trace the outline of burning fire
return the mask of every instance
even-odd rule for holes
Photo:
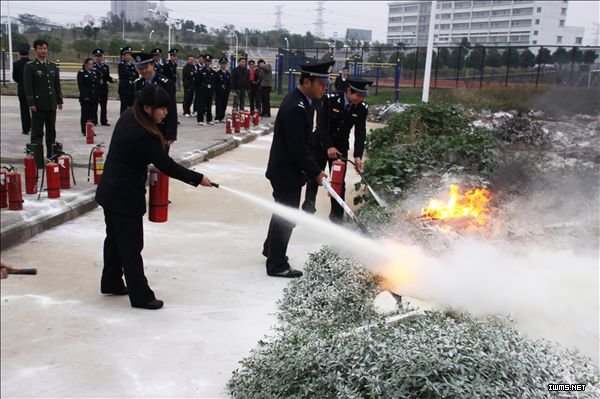
[[[475,188],[461,194],[457,185],[451,185],[448,199],[446,203],[434,199],[430,200],[429,206],[422,210],[421,215],[423,217],[439,220],[465,219],[469,219],[477,225],[482,226],[486,225],[488,221],[488,214],[490,210],[487,205],[493,197],[489,190],[481,188]]]

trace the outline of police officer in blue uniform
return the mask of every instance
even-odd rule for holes
[[[311,150],[312,155],[320,168],[324,169],[328,162],[330,170],[333,161],[339,158],[348,159],[350,131],[354,127],[354,151],[353,156],[356,169],[360,172],[362,168],[362,159],[366,134],[366,121],[369,107],[363,102],[368,94],[368,88],[373,82],[358,78],[349,78],[346,82],[346,92],[330,94],[324,97],[318,109],[317,116],[317,128],[314,135]],[[310,213],[316,213],[315,205],[318,187],[315,182],[309,181],[307,185],[306,194],[302,209]],[[331,197],[331,209],[329,217],[335,224],[343,221],[344,209]],[[342,186],[341,198],[344,199],[345,191],[345,182]]]
[[[121,104],[120,109],[121,114],[128,108],[132,106],[135,98],[135,93],[134,82],[139,76],[134,65],[132,55],[132,49],[129,47],[123,47],[121,51],[122,60],[118,63],[118,75],[119,77],[118,92]]]
[[[182,78],[184,90],[183,109],[183,113],[184,117],[191,117],[191,107],[193,103],[194,99],[194,86],[195,78],[197,70],[195,63],[195,59],[192,55],[188,55],[186,64],[182,67]]]
[[[214,91],[213,87],[215,78],[215,73],[211,66],[212,62],[212,55],[206,53],[203,58],[204,60],[204,66],[196,73],[196,91],[195,95],[196,97],[195,101],[197,104],[196,108],[197,112],[197,123],[202,126],[204,126],[204,116],[206,113],[206,120],[209,125],[214,125],[212,114],[212,99]]]
[[[168,79],[172,81],[176,84],[177,82],[177,64],[178,54],[179,50],[175,48],[168,51],[169,56],[169,60],[163,65],[163,75]]]
[[[98,103],[100,106],[100,121],[103,126],[111,126],[108,122],[107,115],[108,86],[108,82],[114,83],[114,79],[110,75],[109,67],[103,60],[104,51],[98,48],[93,50],[94,62],[94,70],[98,78]],[[97,109],[96,107],[94,123],[98,124]]]
[[[231,89],[231,73],[227,69],[228,61],[226,57],[222,57],[219,61],[219,69],[216,73],[215,78],[215,99],[216,103],[215,119],[222,123],[225,117],[226,108],[228,103],[229,93]]]
[[[275,202],[298,209],[300,204],[302,187],[307,181],[313,181],[319,186],[326,175],[311,156],[310,145],[313,128],[314,106],[323,96],[329,83],[329,70],[334,62],[308,62],[301,65],[300,85],[285,97],[281,105],[275,121],[273,140],[270,152],[266,175],[272,185]],[[292,269],[288,262],[286,254],[294,224],[274,214],[271,219],[267,237],[263,246],[263,255],[267,257],[266,267],[268,276],[294,278],[302,276],[302,272]]]
[[[168,106],[168,113],[165,119],[158,125],[165,138],[167,145],[167,150],[172,143],[177,140],[177,112],[175,98],[175,84],[154,69],[153,55],[145,53],[134,53],[133,57],[135,61],[135,66],[140,76],[134,83],[136,98],[144,87],[157,85],[163,88],[170,95],[171,100]]]
[[[164,76],[163,66],[161,57],[162,51],[160,48],[156,48],[151,51],[151,52],[153,64],[156,71],[158,73]]]
[[[97,106],[98,78],[94,69],[93,59],[89,58],[85,58],[82,68],[77,75],[77,81],[79,92],[79,100],[81,108],[81,114],[80,121],[81,131],[84,136],[86,135],[86,123],[93,120]]]

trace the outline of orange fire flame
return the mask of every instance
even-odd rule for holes
[[[429,206],[422,210],[421,216],[439,220],[463,219],[468,218],[475,224],[479,226],[483,226],[487,224],[490,210],[487,205],[493,197],[489,190],[480,188],[475,188],[461,194],[457,185],[451,185],[448,199],[446,203],[434,199],[430,200]]]

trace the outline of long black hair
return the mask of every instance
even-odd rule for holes
[[[86,65],[89,61],[93,61],[92,58],[88,58],[90,57],[86,58],[85,59],[82,65],[82,69],[86,70],[84,69],[86,69]]]
[[[154,85],[144,87],[140,93],[138,94],[133,106],[133,114],[136,122],[152,135],[159,139],[164,148],[165,144],[165,138],[152,117],[145,112],[144,106],[149,106],[153,109],[162,108],[167,108],[170,102],[169,94],[164,89],[159,86]]]

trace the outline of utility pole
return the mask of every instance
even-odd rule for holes
[[[437,0],[432,0],[431,5],[429,27],[427,46],[426,62],[425,67],[423,88],[422,95],[422,101],[427,103],[429,99],[429,93],[431,73],[431,67],[433,55],[434,28],[435,20],[435,15],[437,4]],[[415,73],[416,75],[416,68]]]
[[[325,5],[325,1],[318,1],[316,10],[317,12],[317,19],[315,23],[315,35],[320,38],[324,37],[324,28],[325,22],[323,18],[323,14],[325,10],[324,3]]]
[[[275,7],[276,11],[275,13],[276,17],[276,21],[275,26],[274,25],[275,30],[282,30],[283,28],[282,21],[282,17],[283,11],[282,13],[283,5],[278,5],[276,6]]]

